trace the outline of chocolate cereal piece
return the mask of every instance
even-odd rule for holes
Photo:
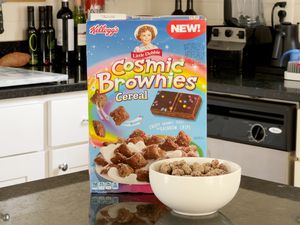
[[[138,136],[139,137],[128,138],[126,141],[126,143],[130,143],[130,142],[134,144],[135,144],[141,141],[144,142],[144,139],[142,137]]]
[[[164,143],[160,144],[159,147],[164,150],[167,151],[172,151],[178,149],[179,146],[170,138],[169,137],[165,139]]]
[[[94,160],[95,163],[100,166],[104,166],[108,165],[108,162],[104,159],[103,155],[98,155]]]
[[[122,144],[117,148],[114,150],[114,153],[119,153],[123,155],[128,158],[129,156],[130,158],[133,154],[126,144],[124,143]]]
[[[145,138],[146,136],[145,132],[139,129],[135,129],[129,136],[129,138],[140,137]]]
[[[94,130],[97,136],[101,137],[105,137],[105,128],[103,124],[99,121],[93,120],[93,124]]]
[[[104,108],[107,103],[107,96],[104,94],[100,94],[98,90],[96,90],[94,94],[91,98],[92,99],[90,99],[92,103],[96,105],[100,108]]]
[[[118,172],[121,178],[122,177],[126,177],[133,173],[134,173],[134,172],[133,168],[128,165],[123,163],[119,163],[117,166]]]
[[[182,131],[180,131],[177,136],[176,139],[175,143],[179,145],[180,146],[188,147],[189,146],[191,141],[191,137],[184,132]]]
[[[140,169],[136,171],[137,179],[138,181],[145,182],[149,182],[149,171],[147,170]]]
[[[114,121],[117,126],[119,126],[128,119],[129,119],[129,115],[123,106],[120,106],[118,107],[110,113],[110,115]]]
[[[110,159],[111,162],[115,164],[124,163],[127,159],[124,155],[117,152],[114,157]]]
[[[150,137],[145,140],[145,145],[148,146],[146,145],[158,144],[162,144],[164,142],[164,138],[160,137],[156,135],[154,135]]]
[[[159,145],[153,144],[155,145],[150,145],[143,149],[143,155],[145,159],[149,160],[153,159],[155,160],[161,158],[165,155],[165,151],[163,151],[157,146]]]
[[[152,105],[150,109],[152,113],[156,115],[173,117],[186,119],[195,120],[200,107],[202,101],[200,96],[198,95],[181,93],[166,91],[159,91],[156,96]]]
[[[126,160],[126,163],[132,167],[134,169],[139,169],[145,166],[146,164],[147,166],[148,161],[145,159],[141,153],[135,153],[135,154],[131,156],[131,157]]]

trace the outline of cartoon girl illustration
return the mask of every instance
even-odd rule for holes
[[[139,46],[135,47],[134,52],[142,52],[148,50],[154,49],[158,49],[159,48],[155,45],[151,43],[153,39],[157,36],[157,28],[154,26],[149,24],[145,24],[136,28],[135,33],[135,35],[136,39],[140,41],[141,43]]]

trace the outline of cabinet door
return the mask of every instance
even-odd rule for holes
[[[0,188],[3,187],[17,184],[35,180],[45,178],[46,176],[45,152],[36,152],[38,153],[33,153],[4,158],[0,158]]]
[[[49,153],[49,177],[54,176],[66,174],[80,171],[88,169],[88,161],[89,163],[88,156],[88,144],[83,144],[81,145],[52,150]]]
[[[0,157],[8,156],[43,150],[44,148],[44,106],[42,102],[30,102],[26,103],[22,102],[16,102],[12,104],[0,104]]]
[[[84,142],[88,141],[88,102],[87,95],[83,94],[82,96],[70,98],[51,100],[49,103],[49,146],[58,146]]]

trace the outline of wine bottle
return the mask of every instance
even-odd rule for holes
[[[28,21],[27,37],[28,43],[28,51],[31,56],[31,58],[29,62],[29,65],[37,65],[38,61],[37,46],[37,31],[35,27],[34,16],[34,8],[33,6],[29,6],[27,7]]]
[[[184,12],[182,10],[182,1],[180,0],[175,0],[175,9],[172,14],[173,15],[184,15]]]
[[[75,60],[79,63],[86,63],[86,21],[84,9],[82,0],[75,0],[74,8],[74,12],[73,14],[74,18],[75,48]]]
[[[49,64],[49,60],[48,62],[46,55],[47,55],[47,39],[46,20],[46,8],[43,6],[39,6],[39,19],[38,38],[38,54],[39,64],[44,65],[45,65]]]
[[[46,15],[47,17],[46,21],[47,39],[47,56],[46,56],[49,63],[49,64],[53,64],[55,59],[55,49],[56,43],[55,34],[55,30],[53,26],[53,7],[49,5],[47,6],[46,7]]]
[[[57,57],[59,57],[59,62],[63,64],[70,64],[73,62],[74,48],[74,23],[72,11],[70,9],[68,0],[62,0],[62,5],[58,12],[57,13]]]
[[[187,15],[196,15],[198,14],[194,11],[193,6],[193,0],[187,0],[187,8],[184,14]]]

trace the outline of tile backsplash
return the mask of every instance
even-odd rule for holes
[[[9,41],[18,41],[26,39],[27,18],[26,5],[32,5],[36,6],[49,4],[54,6],[54,19],[58,9],[60,8],[61,2],[60,0],[41,0],[41,2],[6,2],[2,4],[4,21],[4,26],[5,32],[0,35],[0,42]],[[106,0],[106,4],[105,11],[108,12],[125,13],[131,15],[166,15],[171,13],[174,9],[174,0]],[[194,0],[194,8],[197,13],[208,17],[208,25],[219,25],[223,24],[223,0]],[[300,0],[287,0],[287,16],[286,20],[295,23],[300,22],[300,14],[295,12],[300,9]],[[270,25],[271,17],[271,9],[276,0],[263,0],[265,17],[268,25]],[[38,22],[37,7],[35,13],[36,23],[36,27],[38,27]],[[183,11],[186,7],[186,0],[183,0]],[[56,24],[54,20],[54,28]]]

